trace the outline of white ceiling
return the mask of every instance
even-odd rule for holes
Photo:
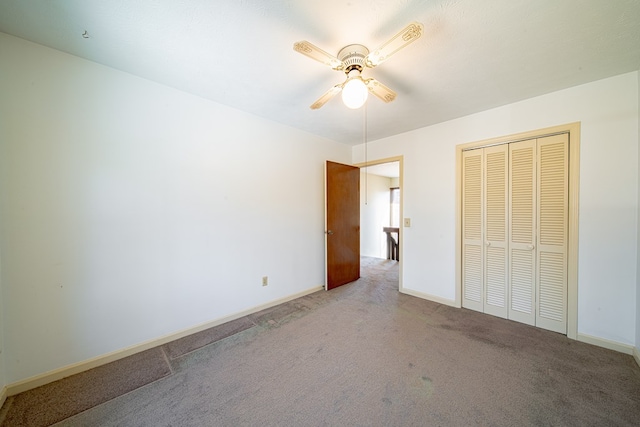
[[[366,172],[372,175],[377,175],[390,178],[398,178],[400,174],[399,173],[399,161],[392,162],[379,164],[366,167]]]
[[[293,51],[292,44],[305,39],[334,55],[346,44],[360,43],[374,49],[413,20],[424,24],[424,36],[378,67],[364,72],[395,90],[399,97],[388,105],[371,96],[367,108],[367,140],[374,140],[595,80],[640,69],[640,0],[279,0],[0,0],[0,31],[39,43],[269,119],[347,144],[357,145],[363,141],[363,110],[348,110],[337,96],[320,110],[311,110],[308,106],[330,87],[344,80],[344,75]]]

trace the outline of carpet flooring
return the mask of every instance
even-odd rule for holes
[[[374,258],[362,259],[362,279],[329,292],[321,291],[182,339],[114,363],[8,398],[0,413],[2,426],[326,426],[491,425],[495,426],[534,425],[591,426],[640,424],[640,368],[631,356],[568,339],[562,335],[463,309],[457,309],[398,293],[398,263]]]

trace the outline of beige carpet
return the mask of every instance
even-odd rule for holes
[[[321,425],[387,426],[426,425],[567,425],[572,426],[637,425],[640,418],[640,369],[630,356],[567,339],[561,335],[462,309],[456,309],[401,294],[397,290],[397,265],[394,261],[363,259],[363,279],[329,292],[319,292],[161,347],[172,373],[60,421],[58,426],[282,426]],[[57,406],[68,406],[77,394],[101,395],[113,379],[108,377],[95,385],[79,377],[76,388],[67,388],[60,401],[29,402],[29,397],[14,396],[4,407],[4,425],[43,425],[43,416],[25,424],[25,415],[37,409],[38,414],[55,413]]]
[[[168,375],[172,373],[160,348],[155,348],[132,356],[49,384],[8,398],[0,412],[1,426],[47,426],[134,390]]]

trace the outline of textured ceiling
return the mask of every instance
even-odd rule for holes
[[[378,67],[366,71],[366,76],[374,77],[397,92],[398,98],[388,105],[371,96],[367,106],[367,139],[374,140],[579,84],[640,69],[640,0],[405,0],[243,0],[0,0],[0,31],[76,55],[163,84],[171,86],[253,114],[347,144],[363,142],[363,110],[348,110],[337,96],[320,110],[311,110],[308,106],[330,87],[344,80],[344,75],[293,51],[292,44],[305,39],[334,55],[346,44],[360,43],[374,49],[412,21],[421,22],[425,28],[423,37]]]

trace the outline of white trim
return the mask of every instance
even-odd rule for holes
[[[632,355],[634,354],[634,346],[630,344],[626,344],[593,336],[585,334],[580,333],[576,336],[578,341],[594,345],[616,351],[622,353]]]
[[[566,125],[566,128],[569,132],[569,195],[568,206],[569,210],[567,258],[567,337],[573,339],[577,339],[578,331],[578,258],[579,214],[580,210],[579,206],[580,166],[580,158],[581,124],[579,122]]]
[[[640,348],[636,347],[634,347],[633,350],[633,355],[638,366],[640,366]]]
[[[455,256],[455,307],[462,307],[462,150],[460,146],[456,146],[455,153],[456,168],[455,173],[455,189],[456,193],[455,198],[455,247],[456,245]]]
[[[328,244],[327,240],[328,236],[327,209],[327,164],[328,160],[325,160],[324,164],[323,173],[323,195],[324,223],[324,227],[323,231],[324,237],[324,282],[323,289],[328,291],[328,247],[327,249]]]
[[[10,384],[3,389],[3,393],[0,397],[12,396],[25,391],[83,372],[132,355],[173,341],[187,336],[263,310],[324,289],[324,286],[317,286],[282,298],[208,322],[174,333],[90,359],[63,367]]]
[[[401,293],[413,296],[441,304],[457,308],[461,308],[457,301],[441,297],[428,294],[422,292],[404,288],[401,288],[400,291]]]

